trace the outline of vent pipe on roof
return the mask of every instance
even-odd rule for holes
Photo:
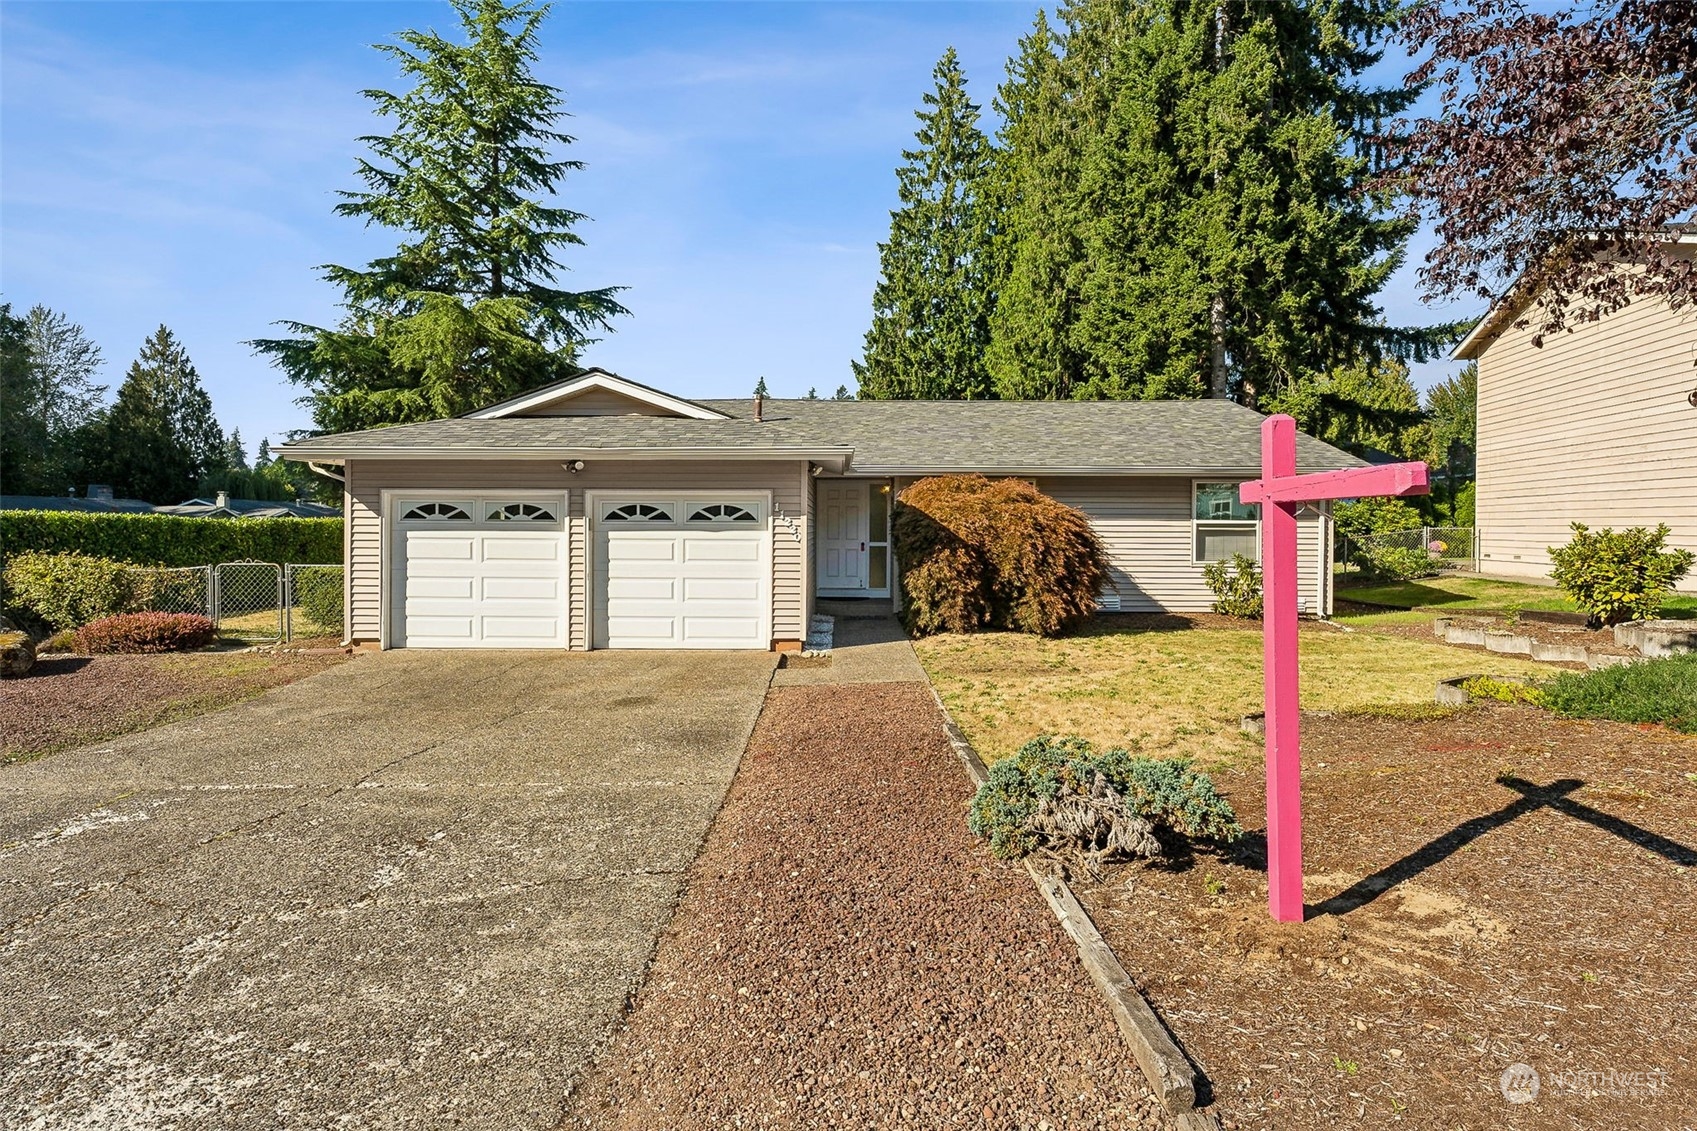
[[[229,495],[227,491],[217,491],[215,500],[216,506],[222,508],[227,508],[229,503]]]
[[[758,393],[754,396],[753,405],[753,418],[755,422],[763,422],[763,397]]]

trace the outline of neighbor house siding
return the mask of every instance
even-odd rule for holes
[[[380,639],[383,594],[380,557],[382,533],[382,491],[554,491],[568,494],[568,643],[571,648],[587,648],[589,623],[586,587],[589,519],[584,504],[585,491],[638,493],[674,491],[772,492],[772,629],[774,640],[804,639],[807,598],[804,589],[808,502],[811,485],[805,461],[591,461],[579,474],[568,473],[557,461],[439,460],[352,461],[348,462],[350,635],[365,642]]]
[[[1213,596],[1202,578],[1203,565],[1194,562],[1191,479],[1185,478],[1123,477],[1041,477],[1038,481],[1039,490],[1088,514],[1108,553],[1112,587],[1118,594],[1122,612],[1205,612],[1211,608]],[[1329,555],[1326,519],[1312,510],[1305,510],[1299,520],[1299,595],[1306,613],[1330,613],[1330,587],[1322,588]]]
[[[1543,576],[1551,567],[1545,548],[1566,543],[1575,520],[1593,527],[1671,526],[1670,544],[1697,551],[1697,410],[1686,401],[1697,382],[1697,311],[1675,312],[1662,300],[1640,299],[1625,309],[1570,332],[1546,335],[1542,349],[1533,345],[1534,328],[1504,330],[1478,357],[1477,513],[1482,571],[1513,576]],[[1689,575],[1680,588],[1697,593],[1697,575]]]

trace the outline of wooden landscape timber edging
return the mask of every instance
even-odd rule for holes
[[[1177,1131],[1219,1131],[1220,1124],[1213,1114],[1196,1110],[1198,1072],[1139,990],[1059,871],[1027,857],[1025,867],[1062,926],[1078,947],[1081,961],[1103,995],[1131,1052],[1166,1111],[1175,1118]],[[975,785],[983,785],[989,773],[981,757],[955,723],[934,687],[930,688],[941,716],[946,739]]]

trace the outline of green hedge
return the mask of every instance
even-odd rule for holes
[[[234,519],[185,517],[172,515],[0,510],[0,559],[27,552],[78,553],[139,564],[178,567],[246,560],[286,563],[338,564],[343,558],[343,520],[339,518],[290,518]]]

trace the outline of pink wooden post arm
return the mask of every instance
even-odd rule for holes
[[[1241,484],[1240,501],[1262,505],[1262,559],[1264,594],[1264,658],[1269,912],[1277,921],[1300,922],[1304,916],[1300,803],[1300,740],[1299,735],[1297,506],[1303,502],[1382,495],[1416,495],[1428,492],[1428,471],[1425,463],[1404,463],[1303,475],[1296,474],[1296,426],[1293,417],[1281,414],[1268,417],[1262,424],[1262,479]]]

